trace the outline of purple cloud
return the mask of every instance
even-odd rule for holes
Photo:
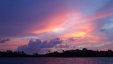
[[[25,45],[18,47],[18,49],[16,50],[20,51],[24,51],[26,53],[31,53],[29,54],[34,53],[43,53],[48,51],[50,51],[45,49],[56,47],[55,46],[62,43],[62,40],[58,39],[60,38],[56,38],[54,39],[53,39],[47,42],[48,41],[42,41],[38,39],[34,40],[36,41],[30,40],[28,44],[29,45]],[[44,51],[45,50],[47,51]]]
[[[11,40],[8,38],[6,39],[0,39],[0,43],[5,43]]]

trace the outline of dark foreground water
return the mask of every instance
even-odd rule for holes
[[[113,58],[0,58],[0,64],[113,64]]]

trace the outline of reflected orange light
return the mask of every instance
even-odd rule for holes
[[[65,38],[74,37],[84,37],[88,35],[86,34],[90,34],[96,27],[93,23],[94,22],[90,22],[92,21],[103,18],[109,16],[113,14],[113,12],[108,13],[104,13],[100,14],[94,16],[86,17],[85,18],[81,16],[82,15],[75,13],[77,12],[67,11],[69,12],[65,12],[60,14],[53,15],[49,17],[48,18],[48,19],[43,20],[46,21],[47,24],[46,24],[44,28],[33,31],[30,33],[40,34],[44,33],[53,32],[57,34],[55,35],[59,35],[59,33],[61,34],[60,35],[60,37],[65,37],[63,38],[67,37]],[[61,33],[60,32],[63,32],[64,33]]]
[[[72,12],[67,12],[59,14],[54,15],[49,17],[50,18],[43,20],[46,21],[47,24],[44,26],[44,28],[32,31],[31,33],[39,34],[42,33],[50,32],[58,30],[61,30],[64,26],[62,28],[62,24],[67,22],[67,17],[69,17],[70,16],[75,14],[76,13],[74,12],[70,11]],[[66,24],[67,25],[69,22]],[[76,17],[77,17],[77,16],[76,15]],[[73,14],[73,13],[74,13],[74,14]]]
[[[71,32],[73,33],[66,34],[60,37],[66,38],[71,37],[85,37],[87,33],[85,32]]]
[[[33,31],[32,33],[38,34],[42,33],[49,32],[54,29],[56,28],[54,27],[50,27],[40,30]]]

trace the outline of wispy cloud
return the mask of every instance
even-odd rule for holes
[[[0,43],[5,43],[11,40],[8,38],[6,39],[0,39]]]

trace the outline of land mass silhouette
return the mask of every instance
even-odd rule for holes
[[[111,50],[103,51],[99,51],[89,50],[85,48],[81,49],[83,50],[75,49],[77,50],[68,50],[64,51],[64,50],[61,52],[56,51],[54,52],[49,52],[45,54],[40,54],[36,53],[32,54],[27,54],[22,51],[17,52],[17,51],[14,52],[9,50],[7,51],[0,51],[0,57],[113,57],[113,51]]]

